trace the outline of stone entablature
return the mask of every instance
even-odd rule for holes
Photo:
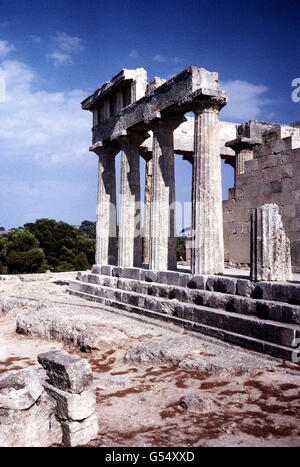
[[[96,128],[105,121],[120,113],[122,109],[128,106],[145,95],[147,84],[147,72],[142,68],[134,70],[123,70],[116,75],[109,81],[104,84],[90,96],[82,102],[82,109],[93,111],[93,128]]]
[[[209,72],[202,68],[190,67],[155,89],[149,94],[145,95],[131,105],[121,110],[118,115],[113,115],[97,126],[93,128],[93,144],[100,142],[111,141],[121,136],[126,135],[128,130],[135,131],[142,131],[146,132],[152,128],[148,127],[152,120],[161,117],[161,112],[170,112],[172,116],[177,113],[182,114],[192,110],[192,105],[194,100],[202,100],[206,98],[219,97],[226,100],[226,95],[218,89],[218,74]],[[86,110],[94,110],[98,105],[97,100],[91,100],[87,106],[83,100],[82,108]]]

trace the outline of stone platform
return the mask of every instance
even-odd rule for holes
[[[300,284],[293,283],[265,282],[254,283],[246,279],[221,275],[193,275],[187,272],[167,271],[154,271],[138,268],[122,268],[115,266],[94,266],[91,272],[79,273],[76,281],[70,281],[68,292],[112,307],[173,322],[185,328],[254,350],[277,357],[291,360],[295,349],[295,339],[300,338]]]

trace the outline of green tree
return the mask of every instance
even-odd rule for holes
[[[78,230],[78,235],[92,239],[95,239],[96,237],[96,222],[86,220],[82,222]]]
[[[12,274],[23,273],[31,273],[44,272],[47,270],[48,266],[43,250],[39,246],[39,242],[32,233],[25,229],[16,231],[10,234],[7,239],[5,260],[8,272]]]
[[[74,261],[73,263],[75,267],[75,270],[83,271],[89,269],[90,266],[85,253],[84,252],[80,252],[74,259]]]
[[[183,257],[185,260],[186,258],[186,237],[176,237],[176,245],[177,255]]]
[[[78,236],[77,243],[77,248],[79,252],[83,252],[85,255],[87,259],[88,264],[88,268],[92,266],[94,264],[95,260],[95,243],[96,243],[94,239],[79,237]],[[81,268],[81,270],[85,269],[86,268]]]
[[[4,274],[7,273],[6,258],[6,247],[7,239],[0,236],[0,274]]]
[[[43,248],[47,261],[53,271],[59,272],[71,270],[82,270],[90,268],[94,262],[95,252],[95,240],[88,238],[79,235],[79,231],[76,227],[61,221],[58,222],[52,219],[39,219],[34,223],[27,223],[24,227],[34,234],[39,241],[41,249]]]

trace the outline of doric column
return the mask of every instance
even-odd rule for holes
[[[194,155],[192,190],[192,233],[193,237],[192,260],[192,274],[209,274],[222,273],[224,268],[223,224],[222,209],[221,164],[219,144],[219,111],[226,103],[226,99],[221,97],[213,97],[204,99],[193,105],[193,110],[195,114]]]
[[[152,170],[153,165],[152,163],[152,159],[146,160],[145,177],[145,185],[144,208],[144,225],[143,248],[143,263],[149,264],[150,256],[150,223],[151,201],[151,192]]]
[[[151,127],[153,132],[152,173],[151,196],[150,235],[150,255],[149,268],[153,270],[161,270],[176,269],[176,259],[177,261],[176,248],[175,215],[175,191],[174,168],[174,154],[173,131],[183,121],[183,117],[177,120],[158,119]]]
[[[235,151],[236,156],[235,159],[235,186],[236,184],[236,180],[238,175],[243,174],[245,170],[245,161],[253,159],[253,148],[255,144],[259,144],[260,143],[249,138],[239,137],[236,139],[228,142],[224,145],[231,148]]]
[[[119,216],[119,242],[118,265],[122,267],[140,267],[142,260],[142,244],[140,228],[141,228],[140,221],[141,212],[140,199],[140,174],[139,151],[140,143],[146,138],[120,137],[118,141],[122,149],[121,174],[120,191]]]
[[[115,168],[115,157],[119,149],[104,146],[93,149],[99,158],[98,173],[98,193],[97,204],[96,227],[96,255],[95,260],[98,265],[116,264],[117,256],[117,233],[116,228],[117,224],[116,213],[116,191]]]

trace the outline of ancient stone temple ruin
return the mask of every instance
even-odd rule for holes
[[[218,74],[192,66],[167,81],[155,77],[148,83],[145,69],[123,70],[82,102],[82,108],[93,113],[92,144],[90,151],[95,152],[99,159],[96,249],[96,263],[91,272],[79,273],[77,281],[71,282],[69,292],[104,304],[173,321],[180,325],[254,349],[290,358],[294,341],[300,333],[300,286],[295,283],[272,286],[263,274],[258,274],[258,260],[255,279],[224,276],[224,265],[250,266],[250,245],[252,241],[252,252],[261,248],[256,236],[251,235],[251,215],[264,204],[276,204],[281,218],[281,241],[286,240],[283,248],[286,253],[279,261],[286,263],[280,268],[274,259],[276,273],[267,276],[269,281],[291,279],[291,260],[294,272],[300,271],[300,187],[299,183],[300,129],[296,122],[292,126],[252,121],[240,124],[219,121],[219,111],[228,103],[226,93],[219,89]],[[192,201],[190,271],[176,271],[177,260],[176,255],[174,154],[179,154],[192,165],[191,197]],[[222,202],[221,159],[232,166],[235,172],[235,183],[229,194],[229,199]],[[121,161],[119,212],[119,223],[117,232],[115,156],[121,151]],[[146,160],[145,181],[145,193],[141,197],[140,176],[140,156]],[[141,227],[141,204],[144,199],[144,225]]]
[[[175,217],[174,212],[175,193],[174,174],[174,149],[174,131],[186,120],[185,113],[192,111],[195,115],[195,133],[193,151],[193,227],[195,231],[192,264],[192,272],[210,274],[222,272],[224,263],[222,224],[221,165],[219,154],[219,111],[227,102],[226,94],[218,88],[218,75],[197,67],[191,67],[157,88],[157,81],[151,82],[148,87],[146,72],[142,69],[122,71],[82,103],[82,108],[93,112],[93,145],[90,149],[99,156],[99,173],[97,223],[97,246],[96,263],[103,265],[116,263],[122,267],[140,266],[142,262],[142,242],[140,234],[135,231],[140,199],[140,176],[139,159],[141,152],[149,164],[152,157],[152,172],[150,204],[150,216],[147,212],[149,239],[149,268],[155,270],[176,269]],[[122,155],[118,258],[114,239],[116,235],[116,210],[115,155],[122,150]],[[152,148],[149,152],[149,135],[152,131]]]

